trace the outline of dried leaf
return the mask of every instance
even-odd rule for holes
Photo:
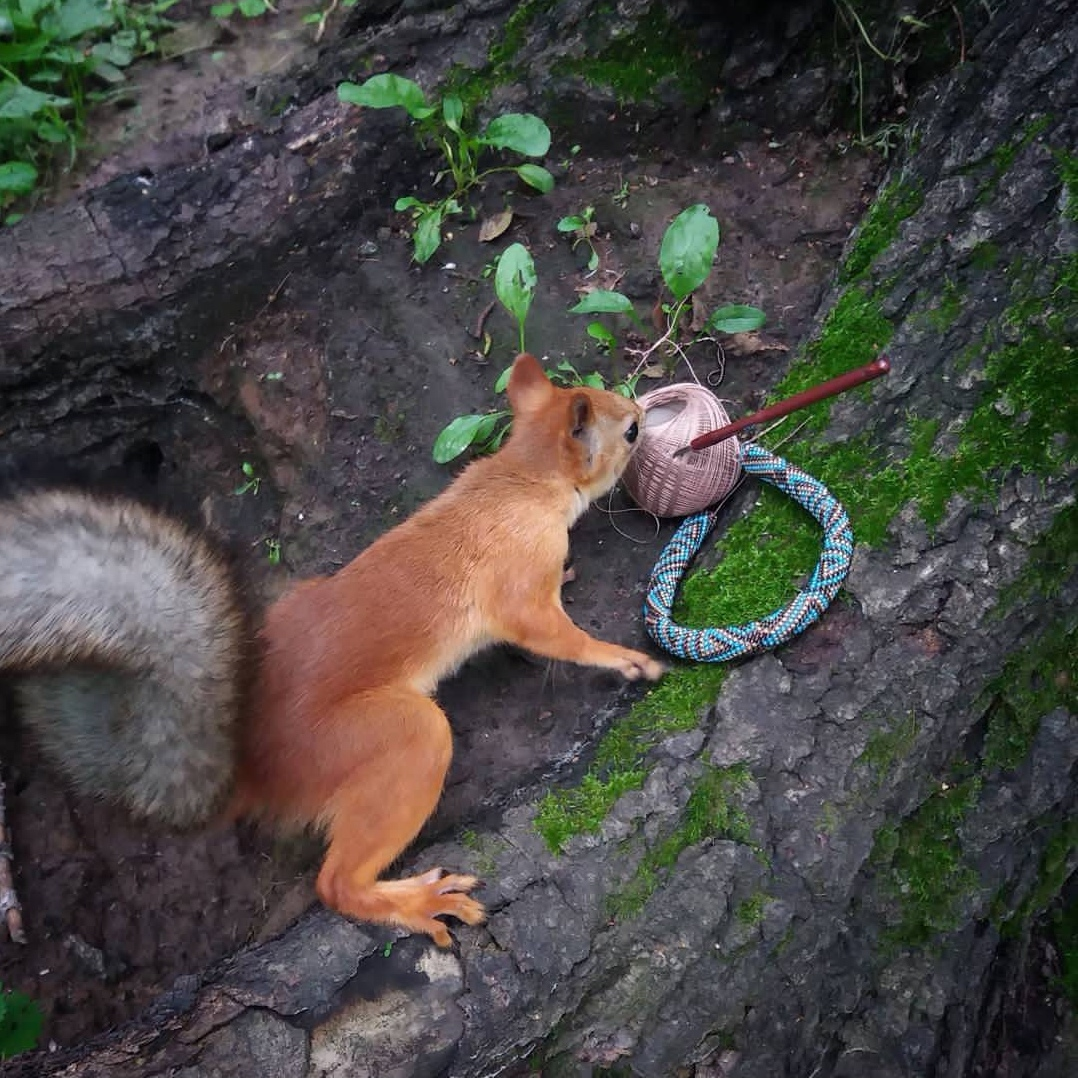
[[[789,352],[789,345],[758,332],[746,332],[731,335],[723,341],[724,347],[735,354],[742,355],[748,355],[760,352]]]
[[[505,233],[513,219],[513,211],[507,208],[485,219],[480,226],[479,237],[479,242],[489,242]]]

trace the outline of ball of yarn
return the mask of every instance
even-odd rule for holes
[[[740,473],[738,440],[733,437],[701,451],[691,451],[675,458],[674,453],[698,436],[729,424],[728,414],[714,394],[705,387],[695,383],[678,383],[652,390],[637,401],[645,410],[643,428],[638,446],[623,477],[630,495],[638,505],[660,517],[683,516],[697,512],[721,500],[736,484]]]

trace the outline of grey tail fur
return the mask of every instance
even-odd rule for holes
[[[228,563],[205,538],[172,519],[135,501],[59,489],[28,492],[0,499],[0,671],[15,671],[18,708],[45,751],[80,791],[122,802],[135,814],[179,827],[202,823],[220,808],[232,785],[248,640],[246,618]]]

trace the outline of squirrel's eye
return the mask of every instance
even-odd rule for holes
[[[637,423],[635,420],[627,429],[624,436],[627,442],[634,443],[637,439],[639,432],[639,428]]]

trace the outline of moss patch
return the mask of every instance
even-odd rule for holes
[[[674,84],[688,107],[698,107],[706,102],[713,82],[705,70],[705,60],[690,32],[670,16],[663,4],[653,3],[638,21],[632,33],[614,39],[587,57],[568,59],[555,65],[554,74],[578,74],[590,84],[612,90],[621,101],[637,103],[653,99],[657,86],[665,81]],[[596,17],[604,19],[601,8]]]
[[[988,724],[982,756],[984,767],[991,769],[1008,769],[1016,767],[1026,758],[1044,717],[1058,706],[1078,714],[1078,627],[1058,626],[1035,644],[1011,656],[998,677],[987,687],[985,696],[994,701],[988,712]]]
[[[884,930],[883,941],[888,948],[915,947],[930,943],[941,933],[954,929],[961,921],[960,900],[977,887],[980,878],[964,861],[957,833],[962,823],[977,801],[980,789],[980,778],[971,778],[950,786],[945,785],[923,803],[917,811],[897,826],[885,826],[877,832],[872,860],[881,867],[881,878],[884,889],[895,900],[897,915]]]
[[[983,361],[985,380],[972,415],[946,431],[950,453],[940,452],[941,421],[933,416],[910,416],[907,422],[908,450],[902,459],[881,461],[879,448],[867,434],[831,444],[822,439],[833,402],[822,402],[806,412],[810,436],[782,450],[788,458],[822,480],[847,507],[859,543],[874,546],[884,543],[897,512],[914,502],[929,528],[941,520],[954,494],[994,498],[1004,476],[1014,471],[1047,476],[1074,462],[1078,444],[1078,397],[1059,390],[1078,381],[1071,326],[1078,323],[1078,257],[1070,256],[1052,266],[1053,278],[1034,289],[1032,267],[1015,264],[1006,271],[1012,303],[968,352]],[[696,626],[735,624],[763,616],[790,599],[819,554],[819,529],[806,513],[774,489],[764,486],[753,512],[732,524],[718,541],[726,556],[719,568],[697,571],[685,580],[674,613],[681,623]],[[596,829],[619,795],[643,784],[647,751],[663,734],[694,727],[702,710],[716,698],[725,674],[723,666],[679,667],[603,737],[593,765],[579,789],[553,791],[542,803],[537,824],[552,848],[558,851],[572,834]],[[815,339],[771,394],[773,401],[872,360],[889,344],[895,329],[865,278],[868,267],[897,234],[898,224],[921,204],[916,189],[894,187],[852,251],[845,273],[859,278],[841,294]],[[1063,510],[1035,552],[1020,583],[1010,591],[1052,595],[1071,570],[1078,523],[1078,510]],[[866,763],[879,773],[883,758],[901,750],[910,733],[901,724],[869,746]],[[938,308],[940,320],[956,318],[961,295],[957,281]],[[987,244],[973,261],[995,266],[1000,252]]]
[[[1072,1009],[1078,1012],[1078,901],[1072,900],[1058,911],[1052,920],[1052,930],[1060,960],[1060,968],[1059,987],[1068,1000]]]
[[[914,745],[920,728],[915,715],[912,712],[903,718],[872,734],[864,750],[860,755],[857,762],[867,767],[872,774],[874,788],[879,788],[898,760],[908,754]]]
[[[844,284],[852,283],[864,277],[877,257],[890,246],[898,233],[901,223],[920,209],[924,197],[920,187],[907,181],[896,181],[881,190],[859,226],[856,238],[840,274],[840,282]]]
[[[647,900],[658,888],[683,851],[710,838],[724,838],[743,843],[750,842],[750,822],[741,804],[741,794],[751,783],[751,776],[746,766],[737,765],[727,768],[708,767],[695,784],[679,824],[671,834],[646,852],[633,878],[624,890],[610,897],[608,909],[613,917],[631,917],[640,912]]]

